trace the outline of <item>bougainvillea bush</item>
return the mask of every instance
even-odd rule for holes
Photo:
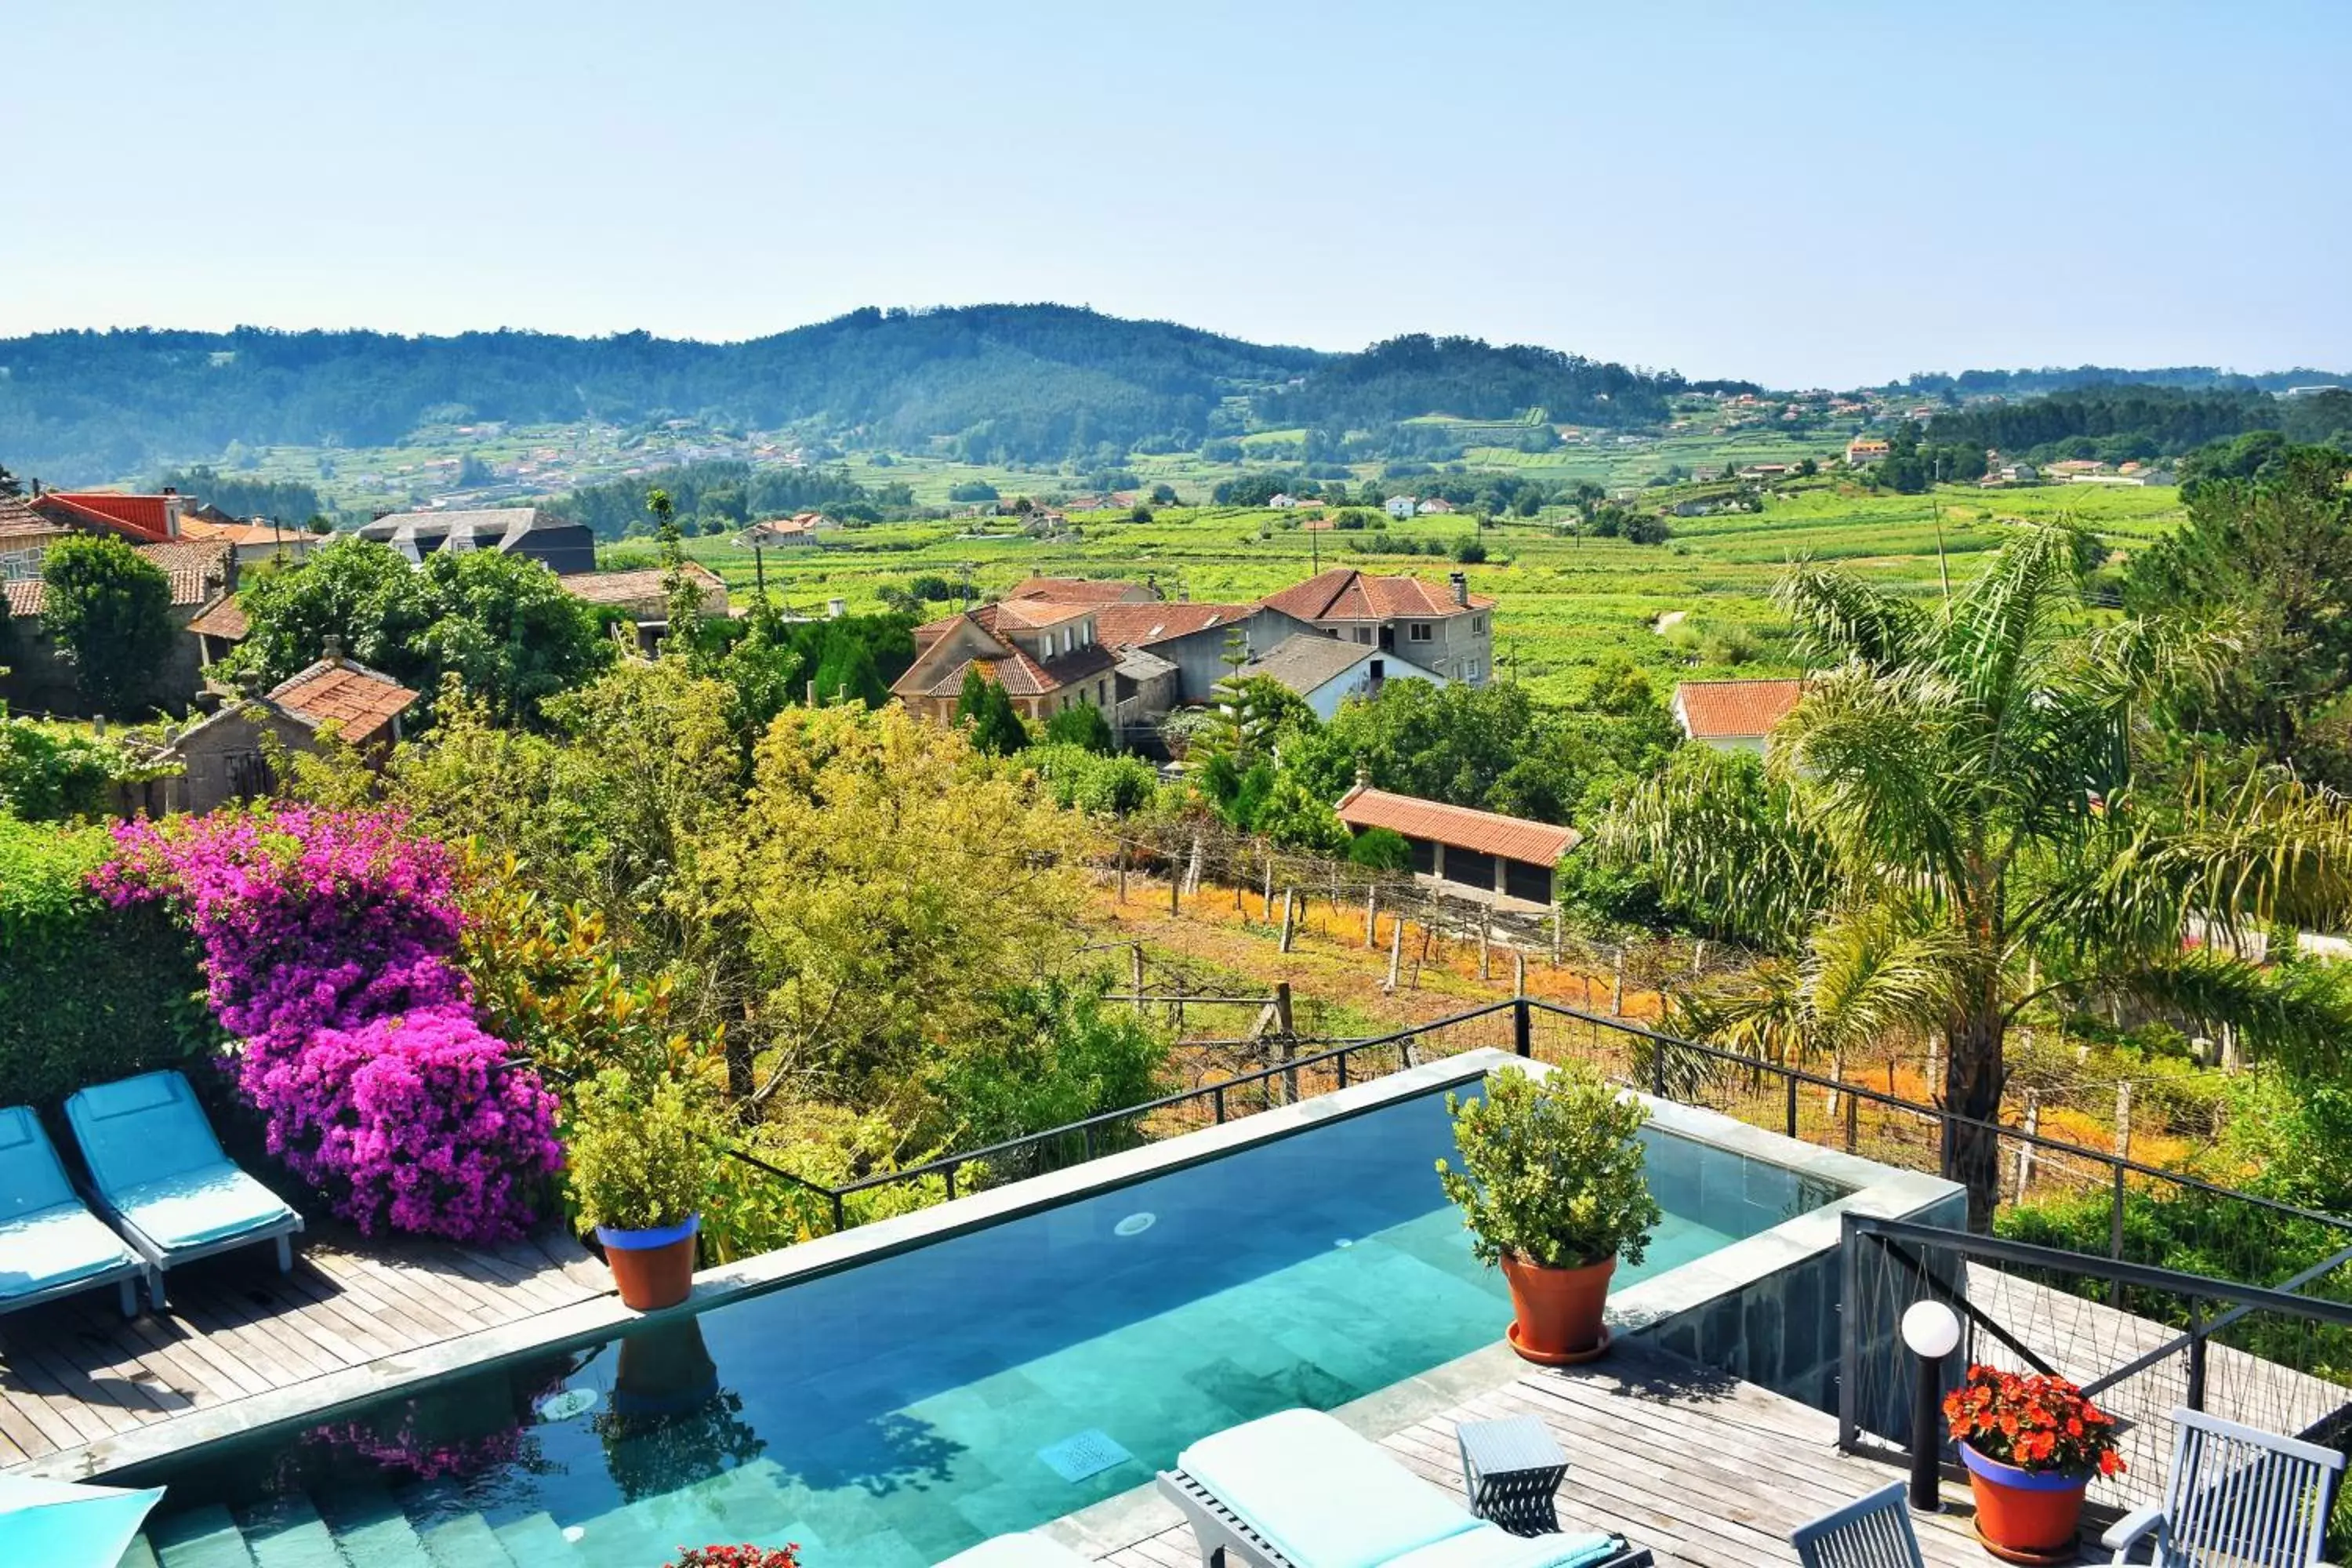
[[[95,873],[94,886],[118,905],[159,900],[189,921],[202,946],[210,1002],[222,1025],[242,1042],[228,1059],[240,1093],[265,1116],[269,1149],[366,1234],[389,1227],[487,1243],[522,1235],[562,1159],[554,1133],[556,1100],[530,1068],[508,1065],[512,1048],[480,1029],[457,958],[460,927],[450,854],[443,846],[407,836],[394,815],[279,806],[158,822],[126,822],[114,828],[120,855]]]

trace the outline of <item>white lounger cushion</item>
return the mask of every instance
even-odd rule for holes
[[[1281,1412],[1218,1433],[1189,1447],[1178,1457],[1181,1468],[1298,1568],[1372,1568],[1480,1525],[1461,1502],[1424,1482],[1393,1457],[1327,1414],[1302,1409]]]
[[[1093,1568],[1089,1559],[1054,1540],[1038,1533],[1013,1533],[997,1536],[943,1561],[935,1568]]]

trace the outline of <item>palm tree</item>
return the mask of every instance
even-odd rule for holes
[[[1812,564],[1791,568],[1775,590],[1813,676],[1802,701],[1776,731],[1763,790],[1725,763],[1677,769],[1645,785],[1603,827],[1601,849],[1653,865],[1670,894],[1696,906],[1732,910],[1776,952],[1743,994],[1698,998],[1684,1016],[1716,1039],[1775,1058],[1840,1051],[1891,1027],[1941,1028],[1948,1045],[1942,1102],[1958,1115],[1990,1123],[2002,1103],[2005,1032],[2031,1006],[2131,994],[2201,1021],[2236,1023],[2251,1045],[2312,1058],[2331,1048],[2349,1021],[2334,988],[2282,980],[2235,956],[2253,928],[2273,922],[2335,923],[2352,907],[2352,824],[2339,798],[2271,772],[2222,779],[2196,767],[2160,777],[2146,768],[2149,694],[2210,674],[2229,653],[2228,634],[2134,620],[2092,629],[2080,594],[2082,536],[2053,526],[2021,531],[1962,591],[1925,605]],[[1996,1136],[1981,1127],[1950,1127],[1943,1170],[1969,1187],[1971,1226],[1988,1226],[1998,1189]]]

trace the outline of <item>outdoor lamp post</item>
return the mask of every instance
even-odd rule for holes
[[[1952,1309],[1939,1300],[1923,1300],[1907,1308],[1900,1322],[1901,1339],[1918,1359],[1917,1381],[1915,1392],[1909,1506],[1916,1512],[1940,1511],[1939,1423],[1944,1360],[1959,1345],[1960,1322]]]

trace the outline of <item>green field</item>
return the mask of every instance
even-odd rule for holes
[[[1475,591],[1496,597],[1496,669],[1549,699],[1573,696],[1594,660],[1618,652],[1655,671],[1661,679],[1790,672],[1785,638],[1768,591],[1783,564],[1799,558],[1832,561],[1925,595],[1937,589],[1937,512],[1946,560],[1956,581],[1971,571],[1970,558],[1997,545],[2011,521],[2073,517],[2126,552],[2168,531],[2181,514],[2172,489],[2050,488],[2007,491],[1950,487],[1933,497],[1870,495],[1822,483],[1770,498],[1762,514],[1675,520],[1675,537],[1659,547],[1563,536],[1553,520],[1497,524],[1484,531],[1489,561],[1465,568]],[[961,534],[1008,525],[1010,519],[890,524],[831,533],[823,551],[766,552],[769,588],[800,611],[815,614],[835,595],[855,611],[878,608],[880,589],[927,574],[969,579],[984,597],[1032,574],[1153,577],[1169,595],[1203,600],[1255,598],[1335,563],[1442,579],[1452,561],[1381,552],[1382,543],[1402,540],[1454,542],[1476,531],[1468,517],[1421,519],[1367,532],[1305,531],[1291,513],[1234,509],[1166,509],[1147,524],[1113,513],[1076,515],[1079,542],[1047,544],[1005,531],[977,539]],[[740,591],[753,582],[752,554],[713,538],[688,546]],[[616,559],[645,558],[645,545],[617,546]],[[1672,611],[1686,618],[1662,635],[1655,624]]]

